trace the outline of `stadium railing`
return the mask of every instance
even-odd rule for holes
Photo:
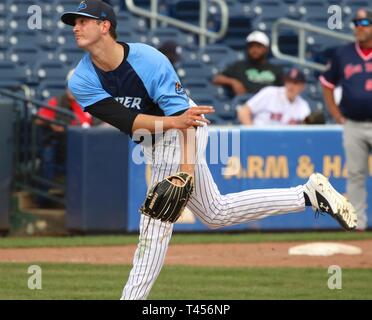
[[[326,71],[326,65],[312,61],[306,59],[306,47],[308,44],[306,40],[306,32],[317,34],[330,38],[337,39],[341,41],[347,41],[352,42],[356,40],[351,34],[347,34],[338,32],[312,25],[308,23],[301,21],[297,21],[285,18],[281,18],[273,24],[272,31],[272,50],[274,57],[320,71]],[[281,52],[279,45],[279,30],[284,27],[298,31],[298,55],[294,56]]]
[[[211,0],[220,6],[221,14],[221,21],[220,30],[216,32],[208,30],[207,24],[208,8],[208,0],[200,0],[199,26],[158,13],[158,0],[151,0],[150,10],[141,8],[135,5],[134,0],[125,0],[125,3],[128,10],[134,14],[145,17],[150,19],[151,29],[155,29],[158,22],[161,22],[198,35],[199,37],[199,46],[204,47],[207,42],[207,37],[216,40],[223,38],[226,33],[228,26],[229,10],[227,4],[222,0]]]
[[[41,146],[38,141],[37,136],[38,125],[34,122],[37,118],[43,120],[48,127],[52,124],[58,125],[67,128],[67,123],[59,120],[49,120],[37,114],[40,107],[50,109],[63,116],[69,119],[73,119],[80,123],[79,119],[75,117],[74,113],[59,107],[49,107],[45,102],[34,99],[31,99],[26,96],[16,92],[20,88],[12,90],[0,89],[0,98],[6,98],[11,99],[15,115],[14,128],[14,188],[17,190],[23,190],[31,193],[31,194],[45,198],[55,203],[65,205],[65,184],[48,179],[42,176],[39,169],[40,163],[40,159],[38,154]],[[55,194],[49,193],[45,187],[56,190]]]

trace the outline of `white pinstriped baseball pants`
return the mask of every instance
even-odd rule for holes
[[[208,140],[208,126],[198,127],[196,135],[197,155],[194,176],[194,193],[186,206],[204,223],[212,228],[227,226],[261,219],[268,216],[301,211],[305,210],[305,203],[302,185],[292,188],[249,190],[225,195],[221,195],[211,175],[205,159],[205,151]],[[173,228],[173,224],[163,222],[141,215],[139,243],[133,261],[133,267],[123,291],[121,300],[137,300],[146,299],[162,268]],[[147,159],[153,157],[152,168],[151,185],[179,171],[180,148],[178,132],[174,130],[170,130],[165,133],[164,139],[156,143],[155,148],[143,148]]]

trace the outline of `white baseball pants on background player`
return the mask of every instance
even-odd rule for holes
[[[213,228],[228,226],[260,219],[269,216],[305,210],[304,190],[302,185],[292,188],[249,190],[231,194],[221,195],[213,179],[206,162],[205,153],[208,140],[208,126],[197,127],[196,137],[197,153],[194,177],[194,193],[186,206],[204,223]],[[133,267],[123,291],[121,299],[130,300],[146,299],[163,266],[169,242],[172,236],[173,224],[167,223],[152,219],[141,214],[139,243],[134,256]],[[170,175],[179,171],[180,145],[178,131],[170,130],[165,133],[164,138],[157,142],[154,147],[144,147],[146,159],[152,159],[151,164],[152,173],[150,186]]]

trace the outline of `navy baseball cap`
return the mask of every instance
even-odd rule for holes
[[[68,25],[75,26],[75,19],[80,16],[81,17],[86,17],[103,21],[106,20],[110,21],[112,26],[116,29],[116,16],[112,7],[108,4],[101,0],[84,0],[80,2],[80,4],[75,12],[66,12],[62,14],[61,19],[62,22]]]
[[[304,73],[302,73],[299,69],[295,68],[292,68],[286,73],[284,78],[286,82],[287,81],[293,81],[305,83],[306,81]]]

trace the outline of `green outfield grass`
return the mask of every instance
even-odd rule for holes
[[[372,299],[372,271],[367,269],[344,269],[342,273],[342,290],[329,290],[327,284],[329,275],[326,268],[224,268],[165,266],[162,271],[148,299],[164,300],[169,299],[205,299],[209,300],[222,299],[241,299],[245,300],[252,299]],[[29,290],[27,285],[29,274],[27,274],[28,264],[12,263],[0,263],[0,299],[119,299],[129,272],[130,266],[106,265],[68,264],[53,264],[41,263],[37,264],[42,268],[42,290]]]
[[[172,244],[178,244],[209,243],[248,243],[286,241],[326,241],[349,240],[355,240],[372,239],[372,232],[366,232],[362,233],[338,231],[340,232],[302,232],[280,233],[246,233],[234,234],[219,233],[205,234],[175,234],[172,238]],[[89,246],[114,246],[136,244],[138,240],[138,235],[123,235],[121,236],[85,236],[63,237],[28,237],[24,238],[16,237],[10,237],[0,238],[0,248],[54,247]]]

